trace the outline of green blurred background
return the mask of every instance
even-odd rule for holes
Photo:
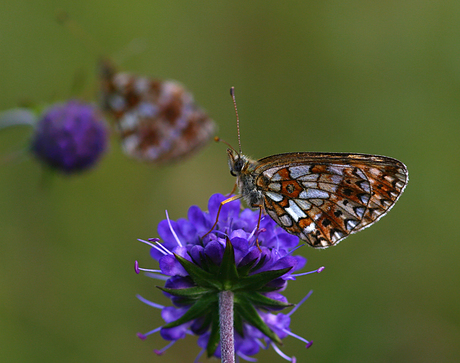
[[[307,276],[289,286],[286,294],[291,302],[297,302],[312,288],[315,294],[295,313],[291,330],[315,342],[308,351],[295,339],[286,339],[283,350],[303,362],[460,362],[460,274],[458,232],[459,202],[458,198],[460,110],[460,2],[456,1],[217,1],[17,1],[0,1],[0,110],[12,108],[25,101],[51,102],[71,97],[74,79],[84,78],[85,96],[95,98],[97,53],[55,22],[56,9],[65,9],[102,47],[96,51],[123,59],[122,69],[182,81],[219,124],[219,136],[236,145],[235,117],[228,89],[235,85],[240,116],[243,151],[255,158],[291,151],[361,152],[387,155],[400,159],[409,167],[410,183],[395,208],[378,224],[327,250],[302,249],[302,254],[309,259],[306,270],[326,266],[324,273]],[[234,182],[228,171],[224,145],[212,143],[195,157],[173,166],[153,167],[126,158],[113,137],[110,151],[95,170],[73,177],[56,176],[48,188],[42,188],[43,169],[33,160],[0,164],[0,362],[192,362],[198,350],[193,337],[179,342],[161,358],[151,352],[166,345],[157,334],[142,342],[134,333],[148,331],[162,324],[159,312],[135,299],[136,292],[159,303],[167,303],[152,279],[133,273],[133,262],[137,259],[143,267],[157,267],[148,254],[148,248],[135,239],[157,236],[156,227],[167,208],[172,219],[183,218],[192,203],[204,208],[211,193],[229,193]],[[4,130],[0,135],[1,153],[8,153],[21,147],[29,134],[29,129]],[[261,362],[283,362],[272,350],[257,355]],[[126,50],[136,38],[146,49],[131,56]]]

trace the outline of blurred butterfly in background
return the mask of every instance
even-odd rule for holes
[[[239,123],[233,86],[231,92],[237,117],[238,137],[240,152],[230,147],[227,151],[230,172],[236,179],[240,194],[224,200],[220,206],[237,199],[243,198],[252,207],[259,207],[260,211],[265,210],[276,223],[288,232],[307,242],[311,247],[324,248],[335,245],[348,236],[370,226],[389,212],[404,190],[408,181],[408,170],[402,162],[389,157],[364,154],[301,152],[278,154],[255,161],[242,154],[239,132]],[[217,223],[218,215],[212,230]]]
[[[118,72],[109,61],[103,60],[100,67],[101,89],[101,98],[102,108],[115,119],[124,152],[129,156],[143,161],[155,163],[166,163],[176,161],[188,156],[206,144],[216,132],[216,125],[206,112],[196,105],[192,96],[179,82],[136,76],[128,73]]]

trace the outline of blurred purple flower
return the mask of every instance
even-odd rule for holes
[[[209,356],[221,357],[219,338],[218,294],[223,290],[232,291],[234,295],[234,320],[235,352],[241,358],[248,360],[262,348],[267,350],[271,345],[279,355],[288,361],[295,362],[295,358],[283,354],[276,345],[289,335],[298,338],[310,347],[312,343],[290,332],[290,317],[301,304],[310,296],[311,291],[288,315],[276,312],[292,306],[281,293],[286,287],[288,280],[294,280],[299,276],[321,271],[325,268],[305,273],[292,274],[305,266],[306,258],[291,255],[298,246],[298,238],[284,231],[269,217],[262,217],[259,230],[256,230],[259,213],[248,209],[241,211],[239,201],[225,204],[222,208],[216,228],[203,238],[214,223],[220,203],[226,198],[222,195],[216,194],[209,199],[209,212],[204,212],[194,205],[189,209],[188,219],[170,220],[168,216],[158,226],[159,239],[139,240],[153,247],[150,251],[151,257],[159,262],[160,270],[140,269],[136,260],[135,272],[145,271],[150,277],[166,280],[164,288],[159,288],[172,300],[173,306],[165,307],[138,296],[140,300],[149,305],[162,310],[162,316],[166,324],[147,333],[137,335],[142,339],[158,331],[164,339],[172,342],[155,353],[160,354],[188,334],[199,336],[198,345],[202,348],[199,357],[206,351]],[[260,248],[256,245],[257,238]]]
[[[98,161],[106,149],[107,145],[108,133],[104,120],[97,109],[91,105],[76,100],[72,100],[62,104],[57,104],[46,110],[37,124],[32,140],[31,149],[34,155],[46,165],[68,174],[88,169]]]

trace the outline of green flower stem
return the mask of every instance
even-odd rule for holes
[[[2,129],[14,126],[34,126],[37,120],[37,116],[29,109],[17,108],[18,109],[13,109],[5,111],[0,114],[0,129]]]
[[[220,335],[222,363],[235,363],[234,344],[234,328],[233,324],[234,320],[233,313],[233,291],[221,291],[219,294],[219,305],[220,327]]]

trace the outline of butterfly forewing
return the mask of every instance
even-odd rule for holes
[[[408,175],[405,165],[395,159],[381,156],[361,154],[323,153],[287,153],[268,157],[252,163],[251,173],[254,177],[256,188],[262,193],[264,205],[267,212],[281,227],[305,241],[313,247],[325,248],[336,244],[349,235],[369,226],[389,211],[407,185]]]
[[[173,161],[188,155],[205,144],[215,133],[215,124],[203,110],[196,105],[191,94],[178,82],[136,76],[128,73],[117,73],[109,62],[104,61],[101,66],[101,85],[102,103],[105,110],[115,118],[124,152],[128,155],[140,160],[159,163]]]

